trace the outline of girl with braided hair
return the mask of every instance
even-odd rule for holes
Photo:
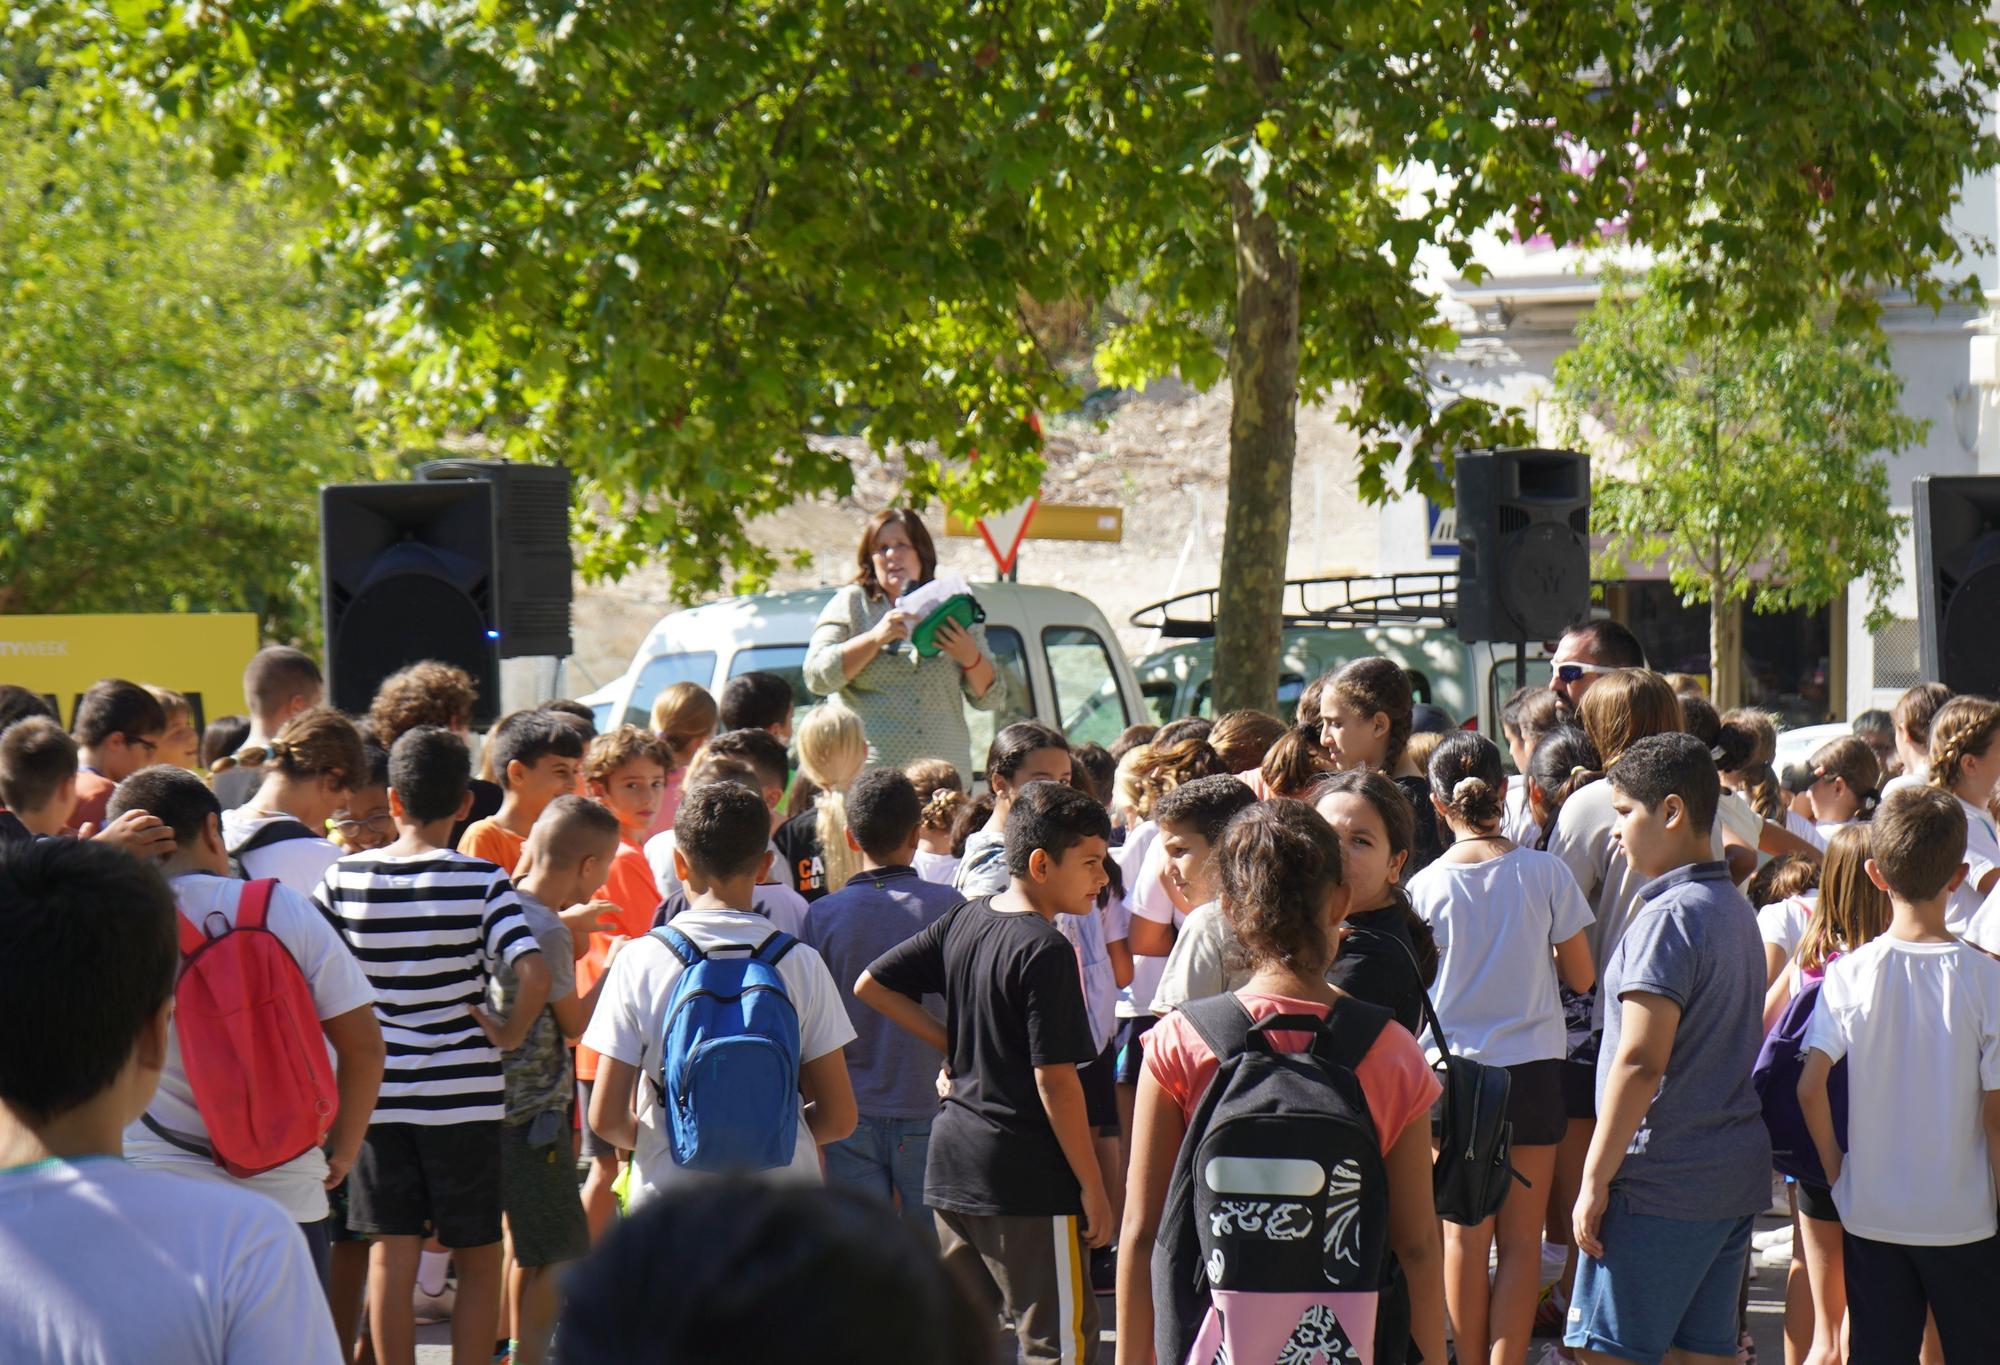
[[[2000,878],[2000,841],[1987,806],[2000,776],[2000,704],[1981,698],[1961,695],[1944,704],[1930,721],[1929,784],[1956,796],[1967,820],[1966,874],[1946,904],[1946,924],[1953,934],[1962,934]]]
[[[963,787],[963,779],[951,762],[941,759],[925,759],[910,765],[905,771],[923,804],[919,834],[919,845],[914,864],[916,871],[925,880],[947,886],[951,884],[961,859],[953,850],[953,830],[960,813],[969,803]]]
[[[1586,930],[1595,918],[1567,866],[1551,854],[1521,847],[1502,832],[1505,777],[1499,749],[1482,735],[1458,731],[1440,741],[1429,762],[1430,804],[1455,838],[1438,859],[1411,878],[1407,894],[1437,943],[1440,961],[1431,996],[1452,1051],[1507,1070],[1512,1080],[1506,1114],[1513,1125],[1512,1163],[1528,1183],[1512,1185],[1498,1214],[1473,1227],[1445,1225],[1445,1287],[1453,1334],[1461,1360],[1523,1362],[1529,1346],[1539,1282],[1540,1246],[1557,1151],[1567,1125],[1560,1075],[1568,1044],[1558,982],[1582,993],[1594,985],[1595,969]],[[1488,1252],[1497,1240],[1497,1258],[1489,1285]],[[1426,1045],[1435,1056],[1445,1041],[1429,1036]]]

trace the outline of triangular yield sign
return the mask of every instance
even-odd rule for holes
[[[976,524],[1001,573],[1005,574],[1013,570],[1024,535],[1039,506],[1039,495],[1006,511],[978,519]]]

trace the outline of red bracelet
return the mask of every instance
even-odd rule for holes
[[[983,656],[975,658],[974,662],[968,665],[960,665],[961,673],[969,673],[978,667],[984,660]]]

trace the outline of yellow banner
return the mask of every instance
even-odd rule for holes
[[[72,722],[80,695],[96,680],[111,677],[168,688],[189,696],[197,730],[217,716],[243,713],[242,673],[259,646],[256,617],[251,613],[161,614],[0,615],[0,683],[11,683],[45,695],[68,726]]]

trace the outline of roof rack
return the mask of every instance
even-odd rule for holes
[[[1282,619],[1284,627],[1339,626],[1376,626],[1388,624],[1427,624],[1451,627],[1456,624],[1457,571],[1341,576],[1286,580],[1282,600]],[[1220,590],[1212,588],[1179,595],[1141,608],[1129,618],[1134,627],[1155,630],[1163,638],[1199,639],[1213,637]]]

